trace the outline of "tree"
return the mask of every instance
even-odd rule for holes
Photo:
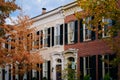
[[[17,6],[15,2],[17,0],[0,0],[0,24],[1,26],[4,22],[5,24],[5,20],[8,16],[9,18],[9,14],[14,11],[18,9],[19,9],[21,8]]]
[[[4,68],[8,65],[11,71],[11,74],[15,75],[18,74],[21,76],[20,79],[21,80],[22,80],[23,76],[25,72],[28,72],[33,69],[40,70],[37,65],[42,63],[42,59],[40,55],[37,51],[32,51],[32,49],[38,47],[32,45],[35,41],[34,30],[36,29],[30,29],[31,24],[32,26],[32,21],[26,16],[19,16],[17,21],[12,21],[14,25],[6,25],[5,23],[5,19],[8,18],[11,13],[18,9],[22,9],[14,2],[17,0],[0,0],[0,46],[0,67]],[[15,79],[14,77],[13,79]]]
[[[79,79],[76,75],[76,71],[73,67],[74,65],[74,68],[76,64],[72,64],[72,62],[70,60],[66,65],[66,66],[62,72],[63,72],[62,75],[63,75],[63,79],[68,80],[79,80]],[[58,71],[59,71],[59,70],[58,69]]]
[[[88,25],[87,27],[92,30],[96,32],[97,35],[104,33],[108,34],[110,36],[104,39],[105,41],[109,46],[111,50],[115,53],[116,53],[116,57],[112,62],[111,60],[111,64],[118,65],[118,76],[120,76],[120,49],[119,50],[120,46],[120,34],[119,36],[120,30],[120,2],[119,4],[120,0],[77,0],[78,6],[82,8],[83,10],[82,12],[78,12],[74,15],[76,15],[78,19],[84,18],[92,16],[93,17],[92,20],[91,20],[87,23],[84,21],[82,22]],[[108,28],[106,31],[102,29],[106,26],[107,24]],[[111,21],[113,23],[108,22],[107,20]],[[91,29],[90,25],[94,26]],[[113,25],[110,25],[111,24]],[[119,78],[120,80],[120,77]]]
[[[35,38],[38,36],[35,37],[34,35],[35,35],[34,29],[35,30],[34,28],[30,28],[31,24],[32,26],[32,21],[30,21],[29,17],[25,16],[24,17],[20,16],[18,16],[18,20],[17,21],[13,21],[14,24],[16,24],[11,26],[9,25],[3,25],[2,28],[4,28],[5,33],[6,33],[4,37],[0,37],[0,42],[2,43],[1,45],[0,54],[1,52],[0,57],[0,66],[4,68],[6,66],[10,66],[11,73],[14,75],[19,74],[20,76],[20,80],[22,80],[24,75],[24,73],[31,71],[32,69],[39,70],[40,72],[40,68],[36,65],[39,64],[41,64],[43,61],[40,54],[36,50],[32,50],[38,46],[35,46],[31,45],[35,42]],[[5,46],[2,46],[2,44],[5,44]]]
[[[20,9],[20,7],[14,2],[17,0],[0,0],[0,26],[1,26],[5,23],[5,19],[8,18],[11,13],[12,12],[13,12],[18,9]],[[4,35],[5,34],[4,30],[0,27],[0,37]]]

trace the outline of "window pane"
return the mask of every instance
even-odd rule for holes
[[[55,28],[55,45],[59,45],[60,43],[60,37],[59,39],[60,35],[60,25],[58,23]]]
[[[91,32],[90,28],[92,27],[90,23],[91,17],[89,17],[85,19],[85,22],[83,27],[84,31],[83,30],[84,38],[85,42],[86,40],[90,40],[91,38]]]
[[[74,24],[75,26],[74,22],[70,22],[68,28],[68,43],[72,43],[74,40]]]

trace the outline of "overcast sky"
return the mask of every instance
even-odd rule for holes
[[[49,11],[63,5],[73,2],[75,0],[16,0],[16,2],[22,9],[24,13],[25,14],[31,17],[31,18],[37,16],[41,14],[42,8],[46,8],[47,10],[48,11]],[[17,10],[18,11],[16,11],[11,14],[11,18],[16,19],[17,15],[21,12]],[[9,24],[11,22],[8,20],[5,21]]]

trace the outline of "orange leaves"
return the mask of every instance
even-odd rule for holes
[[[40,54],[38,53],[31,53],[30,56],[30,62],[33,64],[40,64],[44,61],[43,60]]]
[[[37,51],[32,52],[34,51],[32,51],[34,47],[33,44],[34,41],[36,40],[33,38],[38,36],[35,36],[34,28],[31,29],[30,27],[32,23],[32,20],[31,22],[28,16],[20,16],[19,15],[18,20],[14,21],[11,21],[16,25],[9,26],[11,25],[5,25],[0,27],[3,28],[6,34],[5,33],[4,37],[0,37],[1,46],[0,47],[0,65],[11,65],[15,67],[16,68],[20,68],[17,72],[16,69],[11,69],[13,73],[23,74],[28,71],[34,68],[35,69],[37,69],[37,64],[41,64],[43,61],[41,56],[39,52]]]
[[[0,0],[0,12],[1,10],[0,17],[0,25],[3,25],[5,23],[5,19],[10,16],[9,15],[9,14],[14,11],[18,9],[20,9],[20,8],[17,4],[16,6],[15,0]]]

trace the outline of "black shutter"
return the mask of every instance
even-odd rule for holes
[[[5,44],[5,47],[7,50],[9,45],[6,43]],[[8,41],[7,40],[7,42],[8,42]]]
[[[91,19],[94,20],[94,16],[91,16]]]
[[[68,30],[67,27],[68,29],[67,25],[68,26],[66,22],[65,25],[65,40],[64,41],[66,45],[68,42]]]
[[[83,42],[83,19],[81,19],[80,22],[80,42]]]
[[[95,40],[96,38],[96,32],[92,30],[91,33],[91,40]],[[95,28],[94,26],[93,29]]]
[[[54,27],[52,27],[52,46],[54,46]]]
[[[78,20],[76,20],[75,23],[74,36],[74,43],[77,43],[78,39]]]
[[[43,69],[42,65],[44,64],[40,64],[40,70],[41,68],[40,73],[40,80],[43,80]]]
[[[32,77],[33,73],[31,69],[30,74],[30,80],[32,80]]]
[[[100,55],[98,55],[98,80],[102,80],[102,56]]]
[[[61,24],[60,27],[60,45],[63,45],[63,24]]]
[[[40,32],[38,30],[36,33],[36,39],[35,43],[36,49],[39,49],[39,36]]]
[[[83,66],[83,57],[80,57],[80,72],[81,76],[80,74],[80,79],[83,80],[84,75]]]
[[[101,33],[102,28],[101,25],[98,25],[98,33],[99,31],[98,35],[98,39],[101,39],[102,37],[102,31]]]
[[[96,38],[96,32],[92,30],[91,33],[91,40],[95,40]],[[92,16],[91,18],[93,21],[94,17],[94,16]],[[95,29],[95,28],[92,24],[92,28]]]
[[[11,66],[9,66],[9,80],[11,80],[11,72],[12,74],[11,70]]]
[[[27,80],[32,80],[32,70],[31,70],[27,72]],[[20,78],[22,77],[19,76],[19,80],[22,80]],[[13,78],[13,80],[14,80],[14,79]]]
[[[39,35],[39,31],[38,30],[36,34]]]
[[[5,73],[6,73],[4,68],[3,70],[2,68],[2,80],[5,80]]]
[[[92,56],[91,55],[89,61],[90,69],[90,75],[92,78],[92,80],[96,80],[96,55]],[[91,64],[92,64],[92,65],[91,66]]]
[[[43,31],[40,31],[40,45],[42,49],[43,43]]]
[[[47,41],[48,43],[48,47],[50,47],[50,28],[48,28],[48,37]]]
[[[111,31],[113,32],[113,37],[119,36],[118,35],[118,34],[117,30],[114,30],[115,28]],[[114,20],[112,20],[112,26],[114,26],[116,25],[116,21]],[[114,27],[112,27],[112,28],[113,28]]]
[[[110,77],[115,80],[119,80],[117,78],[118,66],[108,65],[111,67],[109,71]],[[112,61],[115,59],[116,59],[116,54],[110,54],[109,56],[109,60]]]
[[[50,74],[51,70],[50,72],[51,65],[50,67],[50,61],[46,62],[48,63],[48,80],[52,80],[50,78]]]
[[[39,80],[40,71],[38,69],[37,72],[37,80]],[[39,69],[39,64],[37,64],[37,68]]]
[[[116,23],[116,21],[114,20],[112,20],[112,25],[113,27]]]

